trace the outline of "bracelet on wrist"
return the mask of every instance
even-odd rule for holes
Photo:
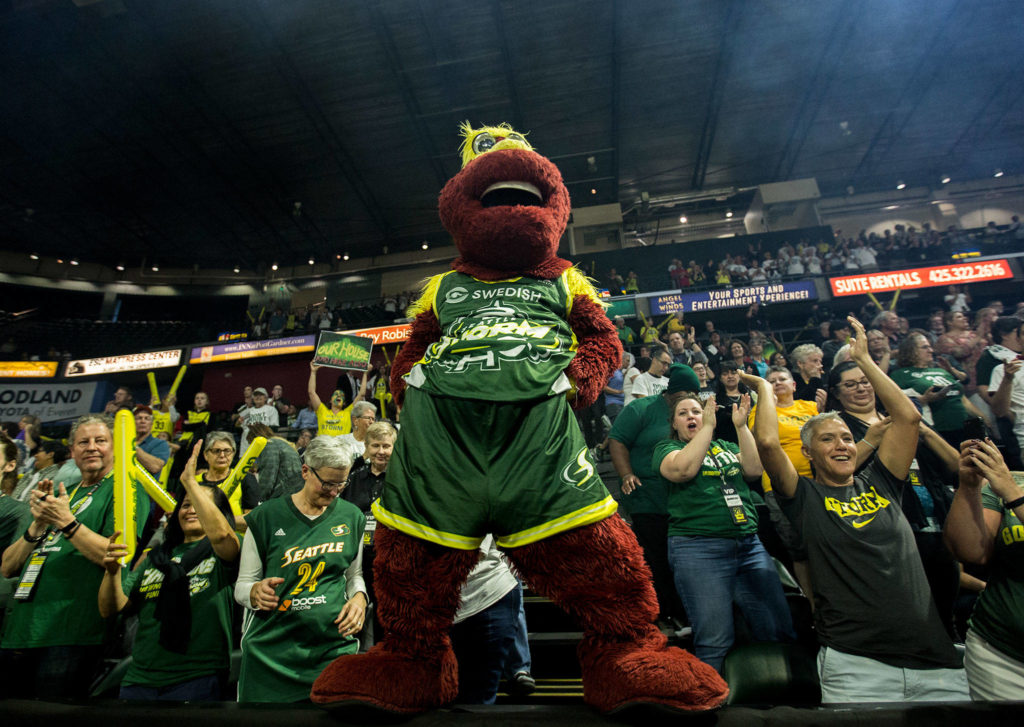
[[[45,539],[48,530],[44,530],[43,533],[38,536],[34,537],[30,535],[30,530],[31,529],[27,528],[22,537],[26,541],[30,543],[38,543]]]
[[[1004,501],[1004,505],[1007,510],[1012,510],[1021,505],[1024,505],[1024,495],[1011,501]]]
[[[70,526],[68,530],[62,532],[65,538],[69,540],[75,536],[80,528],[82,524],[76,520],[72,526]]]
[[[69,523],[59,529],[61,533],[66,535],[70,532],[77,528],[75,527],[80,524],[78,520],[74,519]]]
[[[861,440],[863,441],[874,450],[877,451],[878,447],[865,438],[865,439]]]

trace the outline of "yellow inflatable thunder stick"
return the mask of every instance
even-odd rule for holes
[[[159,394],[154,371],[149,371],[146,375],[148,380],[151,397],[149,407],[156,407],[160,405],[161,401]]]
[[[255,437],[228,476],[219,486],[228,497],[233,513],[237,516],[242,514],[241,501],[242,492],[241,483],[243,478],[251,469],[267,444],[267,440],[262,437]]]
[[[175,500],[149,471],[145,470],[136,458],[132,454],[130,474],[134,479],[136,483],[141,484],[149,496],[167,513],[171,513],[177,504]]]
[[[124,563],[131,563],[136,547],[136,502],[135,484],[133,479],[134,443],[136,434],[134,417],[130,411],[122,409],[115,415],[114,436],[114,489],[113,496],[114,518],[114,528],[121,533],[122,542],[128,547]]]
[[[170,388],[168,395],[170,397],[176,396],[177,391],[187,369],[187,365],[182,365],[179,370]]]

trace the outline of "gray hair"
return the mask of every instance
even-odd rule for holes
[[[355,453],[350,444],[339,437],[329,436],[317,436],[309,444],[304,451],[303,455],[304,463],[313,469],[319,469],[324,467],[345,470],[350,468],[355,457]]]
[[[367,401],[358,401],[353,407],[351,414],[351,418],[354,419],[364,416],[368,411],[372,411],[375,415],[378,409],[375,405]]]
[[[368,427],[365,434],[365,440],[368,444],[371,441],[380,441],[389,437],[393,440],[397,438],[397,431],[393,425],[386,421],[378,421]]]
[[[218,442],[225,442],[230,445],[233,452],[238,450],[233,434],[223,431],[212,431],[207,434],[204,445],[203,451],[205,452],[211,449],[214,444]]]
[[[797,346],[790,352],[789,357],[795,364],[803,361],[813,354],[823,355],[822,350],[815,344],[808,343]]]
[[[816,415],[807,420],[801,428],[800,433],[801,442],[804,447],[810,449],[813,438],[817,428],[822,424],[828,421],[837,421],[844,425],[847,425],[837,411],[831,411]]]
[[[114,429],[114,418],[103,414],[87,414],[82,416],[73,423],[69,435],[69,445],[73,447],[75,439],[78,429],[82,426],[96,424],[102,424],[106,426],[113,436]]]

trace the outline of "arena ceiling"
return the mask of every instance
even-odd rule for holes
[[[619,202],[633,223],[645,212],[640,197],[694,199],[703,191],[720,190],[700,204],[730,204],[728,189],[814,176],[825,195],[892,189],[898,182],[936,187],[944,174],[961,181],[1024,172],[1023,4],[1018,0],[656,0],[372,0],[363,3],[335,0],[0,0],[0,250],[136,266],[143,258],[176,267],[266,266],[418,249],[423,242],[447,242],[435,209],[439,189],[457,170],[457,123],[509,121],[561,167],[577,207]]]

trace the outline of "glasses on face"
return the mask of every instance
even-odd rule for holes
[[[223,456],[232,456],[235,450],[228,448],[211,448],[206,451],[216,457]]]
[[[313,473],[320,484],[322,489],[329,492],[334,492],[342,490],[345,486],[346,482],[331,482],[323,480],[314,468],[309,468]]]
[[[855,381],[847,381],[841,382],[839,386],[844,390],[851,391],[861,387],[867,388],[871,388],[871,384],[866,378]]]
[[[360,419],[367,420],[372,422],[376,422],[376,417],[373,415],[362,415],[364,416],[357,417],[355,418]]]

